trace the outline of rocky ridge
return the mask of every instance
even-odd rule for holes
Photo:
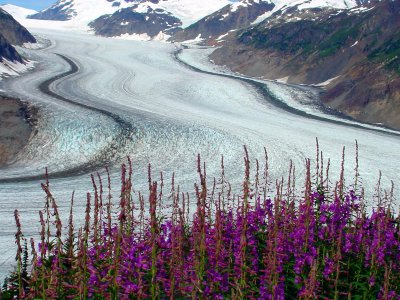
[[[330,8],[317,8],[302,10],[293,7],[284,11],[279,11],[258,25],[242,30],[212,54],[212,59],[218,64],[226,65],[235,71],[253,76],[283,80],[290,83],[305,84],[318,84],[326,88],[321,98],[325,104],[359,120],[370,123],[381,123],[394,128],[400,129],[400,0],[387,0],[347,10],[338,10]]]
[[[105,15],[98,18],[88,25],[95,30],[96,34],[108,37],[128,35],[136,35],[142,39],[152,39],[158,36],[158,39],[165,39],[165,37],[174,35],[177,31],[181,30],[182,21],[171,13],[160,8],[153,8],[150,6],[143,6],[135,5],[132,7],[121,9],[111,15]]]
[[[95,34],[110,37],[115,37],[129,35],[135,38],[147,40],[155,37],[160,38],[163,36],[168,37],[185,27],[195,22],[205,16],[236,0],[203,0],[200,6],[197,0],[60,0],[49,8],[31,16],[28,18],[51,20],[67,21],[84,26],[89,26]]]
[[[199,6],[195,0],[95,0],[99,7],[89,14],[87,7],[93,6],[94,0],[60,0],[52,7],[41,13],[52,14],[57,18],[91,20],[90,26],[96,34],[109,37],[120,36],[143,40],[158,39],[168,39],[178,42],[193,40],[206,45],[216,45],[220,46],[210,57],[215,63],[228,66],[233,70],[248,75],[283,81],[290,83],[318,85],[324,88],[322,99],[325,105],[340,111],[356,119],[371,123],[380,123],[395,128],[400,128],[399,36],[400,28],[399,0],[218,0],[204,0],[205,9],[194,12]],[[185,18],[188,14],[192,16],[189,23]]]
[[[18,62],[22,63],[23,59],[12,45],[21,46],[26,43],[35,43],[36,39],[30,34],[26,28],[21,25],[9,14],[5,10],[0,9],[0,63],[5,59],[12,62]]]
[[[275,6],[272,2],[263,0],[243,0],[239,2],[229,4],[208,16],[205,17],[176,34],[172,39],[172,40],[180,42],[188,40],[202,39],[204,43],[211,44],[215,41],[219,41],[231,31],[249,26],[258,18],[267,12],[272,10]]]

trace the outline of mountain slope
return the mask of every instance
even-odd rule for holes
[[[34,37],[22,26],[8,13],[1,9],[0,10],[0,75],[6,74],[9,75],[17,75],[21,71],[26,69],[25,62],[24,60],[17,51],[12,45],[16,45],[21,46],[27,43],[35,43],[36,41]]]
[[[200,6],[198,0],[60,0],[49,8],[29,17],[36,19],[71,21],[84,25],[106,15],[112,15],[120,10],[131,8],[137,13],[142,13],[134,6],[139,5],[141,7],[150,7],[154,10],[162,10],[181,20],[183,26],[187,26],[207,15],[219,9],[229,3],[229,0],[203,0]],[[127,14],[127,10],[115,16],[117,20],[121,14]],[[133,16],[134,20],[137,21],[137,16]],[[112,16],[108,18],[114,18]]]
[[[35,43],[36,41],[34,37],[30,34],[26,28],[21,25],[8,13],[0,8],[0,32],[3,36],[10,44],[15,45],[21,46],[25,43]]]
[[[4,37],[0,32],[0,63],[3,63],[5,60],[13,62],[17,62],[22,63],[23,61],[22,57],[20,56],[14,47],[10,45],[10,44]],[[0,72],[1,74],[1,69]]]
[[[400,129],[400,0],[386,0],[375,4],[349,10],[337,10],[330,8],[320,8],[299,10],[295,7],[277,12],[257,26],[243,30],[239,34],[213,53],[212,58],[216,63],[227,65],[236,71],[254,76],[263,76],[270,79],[285,78],[288,82],[310,84],[324,83],[326,91],[321,97],[326,104],[359,120],[371,123],[381,123]]]
[[[98,18],[89,24],[96,34],[109,37],[114,36],[129,36],[141,39],[165,39],[179,31],[185,26],[194,22],[204,16],[223,6],[230,2],[227,0],[203,0],[201,7],[196,0],[153,0],[149,1],[145,0],[139,2],[125,8],[121,8],[111,15],[105,15]]]
[[[2,9],[11,15],[16,19],[18,20],[21,19],[25,19],[27,16],[32,15],[38,13],[38,12],[34,10],[28,9],[14,5],[10,4],[6,4],[4,5],[0,5],[1,10]]]
[[[257,23],[261,22],[277,12],[286,13],[294,8],[299,11],[311,8],[338,8],[343,9],[353,7],[357,5],[356,0],[240,0],[226,6],[221,9],[191,25],[175,35],[173,41],[181,41],[197,39],[201,38],[205,44],[214,44],[231,35],[233,31],[244,28]]]
[[[124,0],[120,1],[108,0],[58,0],[55,4],[48,8],[40,12],[28,17],[32,19],[51,20],[65,21],[70,20],[74,20],[79,23],[86,24],[91,21],[100,16],[105,14],[109,14],[115,12],[122,4],[128,4]]]
[[[157,36],[161,39],[166,39],[163,37],[172,35],[177,31],[181,29],[182,21],[171,13],[160,8],[142,3],[144,4],[134,5],[133,7],[121,9],[111,15],[102,16],[90,23],[89,26],[94,30],[96,34],[109,37],[127,35],[135,35],[142,39],[151,39]]]
[[[219,10],[191,25],[182,31],[177,33],[173,38],[174,41],[194,40],[198,37],[207,40],[214,40],[232,30],[249,26],[253,22],[259,17],[265,13],[272,10],[275,5],[268,0],[241,0],[241,1],[227,5]]]

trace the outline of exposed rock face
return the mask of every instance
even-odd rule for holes
[[[34,124],[37,111],[35,108],[30,108],[19,100],[6,97],[0,95],[0,168],[10,163],[15,156],[20,152],[27,143],[31,135],[34,134]]]
[[[109,37],[127,34],[147,35],[149,38],[153,38],[161,33],[165,35],[171,36],[177,31],[181,29],[182,24],[181,20],[164,10],[160,9],[154,9],[148,6],[144,12],[142,8],[140,12],[134,11],[139,7],[135,5],[131,8],[127,8],[119,10],[113,14],[102,16],[89,24],[90,27],[99,35]]]
[[[35,38],[29,33],[27,29],[18,23],[11,15],[4,11],[5,10],[0,9],[0,32],[3,36],[10,44],[15,45],[21,46],[25,43],[36,43]]]
[[[326,82],[326,91],[323,96],[323,100],[327,105],[337,109],[359,120],[372,123],[382,123],[400,130],[400,0],[387,0],[351,10],[337,10],[322,8],[298,10],[295,6],[284,12],[278,12],[257,26],[243,30],[233,39],[212,54],[212,59],[217,63],[229,66],[236,71],[254,76],[263,76],[270,79],[277,79],[287,77],[288,82],[311,84]]]
[[[204,39],[206,43],[211,43],[215,40],[231,31],[249,26],[253,22],[260,16],[273,9],[275,5],[269,1],[249,0],[243,0],[238,3],[228,5],[208,16],[191,25],[183,30],[177,33],[173,38],[174,41],[181,41],[192,40],[199,36]]]
[[[21,56],[20,56],[13,46],[10,45],[7,40],[3,37],[1,33],[0,34],[0,62],[3,62],[4,59],[6,59],[10,61],[19,62],[21,62],[22,64],[23,60]]]
[[[50,20],[63,21],[70,20],[76,13],[71,6],[73,1],[74,0],[60,0],[49,8],[38,13],[27,17],[31,19]]]
[[[22,58],[15,49],[12,45],[22,45],[29,42],[34,43],[36,42],[35,38],[8,13],[1,9],[0,10],[0,62],[3,62],[4,59],[15,62],[23,62]]]

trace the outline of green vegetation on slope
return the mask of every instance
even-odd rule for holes
[[[387,41],[369,55],[369,58],[377,62],[382,63],[388,68],[396,72],[400,75],[400,32],[391,39]]]

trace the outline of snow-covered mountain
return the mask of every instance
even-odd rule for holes
[[[171,36],[177,31],[181,30],[182,22],[179,18],[175,16],[170,12],[146,3],[141,3],[128,8],[121,9],[111,15],[105,15],[88,24],[97,34],[102,36],[113,37],[118,36],[133,39],[148,40],[153,39],[164,40]]]
[[[25,19],[27,16],[32,15],[38,13],[37,11],[31,9],[27,9],[22,7],[10,4],[3,4],[5,5],[0,5],[0,8],[7,12],[11,15],[16,19],[18,20]]]
[[[202,0],[200,4],[198,0],[60,0],[49,8],[42,11],[30,18],[50,20],[70,20],[86,25],[92,21],[104,15],[110,15],[122,9],[131,8],[138,13],[142,12],[145,8],[150,7],[154,10],[161,10],[169,13],[182,21],[182,26],[187,26],[195,22],[205,16],[219,9],[229,3],[231,0]]]
[[[270,0],[242,0],[227,5],[219,10],[205,17],[181,31],[174,36],[173,40],[177,41],[196,40],[221,40],[230,31],[249,26],[253,22],[261,16],[268,12],[272,11],[275,6]]]
[[[182,21],[182,26],[186,27],[195,22],[221,8],[235,0],[173,0],[145,0],[140,2],[143,3],[141,4],[150,6],[154,9],[158,8],[169,12],[178,18]]]
[[[240,0],[226,6],[210,15],[207,16],[186,28],[182,31],[175,35],[174,40],[179,41],[191,40],[195,39],[207,43],[221,42],[223,39],[236,30],[247,27],[253,24],[257,24],[267,19],[277,13],[284,14],[289,10],[295,9],[300,11],[312,8],[325,8],[344,9],[351,8],[357,5],[356,0]]]
[[[26,43],[35,43],[36,41],[34,37],[29,33],[27,29],[20,24],[12,15],[5,11],[0,8],[0,32],[7,42],[13,45],[21,46]]]
[[[40,12],[29,17],[33,19],[66,21],[69,20],[79,24],[86,25],[91,21],[105,14],[111,14],[122,7],[126,7],[132,4],[132,0],[128,2],[124,1],[104,0],[59,0],[52,6]]]
[[[200,5],[199,0],[60,0],[49,8],[29,17],[34,19],[55,20],[66,21],[71,24],[77,25],[81,27],[85,27],[89,26],[96,34],[106,36],[119,36],[149,40],[155,37],[164,39],[184,27],[188,26],[215,11],[236,0],[202,0]]]
[[[301,9],[312,7],[325,7],[346,8],[356,6],[356,0],[203,0],[199,3],[199,0],[59,0],[56,4],[30,17],[35,19],[56,20],[67,21],[76,25],[85,27],[89,26],[96,34],[111,37],[118,37],[118,36],[142,39],[164,39],[175,34],[175,40],[180,41],[194,39],[200,36],[206,39],[214,40],[226,35],[231,31],[257,23],[267,18],[275,12],[286,8],[295,6]]]

